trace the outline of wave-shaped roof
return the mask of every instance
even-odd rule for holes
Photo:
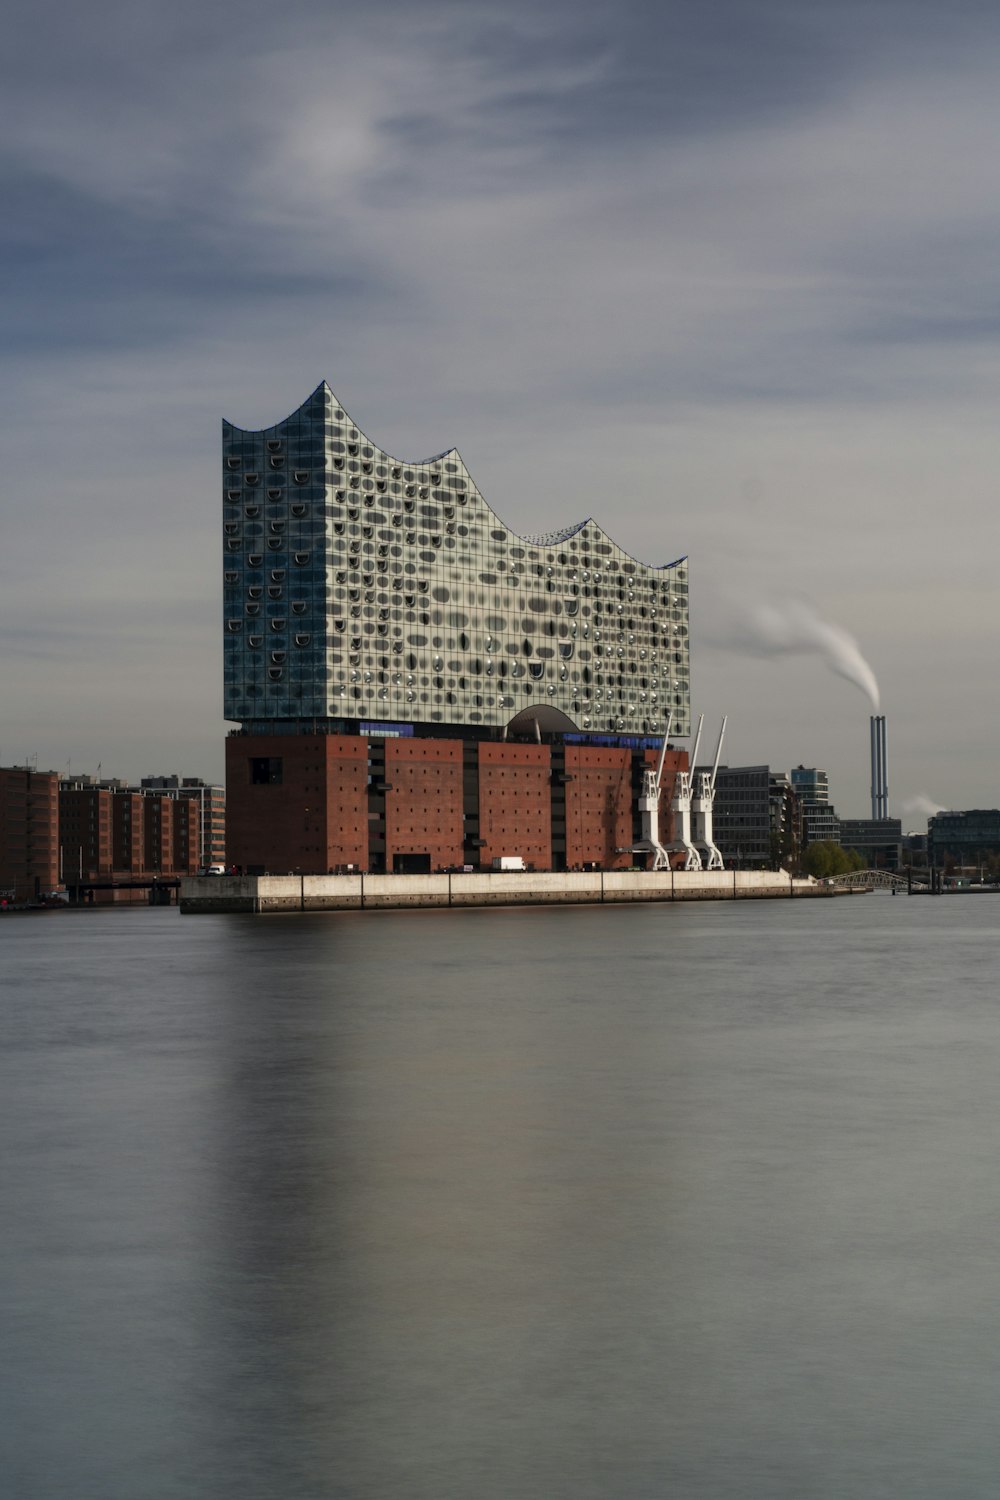
[[[251,431],[224,423],[226,524],[227,717],[238,719],[330,717],[502,726],[523,710],[544,705],[563,713],[582,730],[663,734],[668,710],[677,736],[689,732],[686,558],[659,567],[639,562],[619,547],[592,516],[561,528],[521,535],[511,530],[484,498],[454,446],[419,461],[397,459],[371,442],[324,381],[290,417],[271,427]]]
[[[674,568],[688,560],[686,554],[668,563],[649,565],[621,548],[599,522],[590,516],[562,528],[536,533],[516,533],[499,515],[479,489],[456,447],[450,447],[426,458],[411,460],[395,457],[386,450],[378,450],[386,463],[413,469],[427,468],[433,465],[453,461],[481,504],[487,508],[493,518],[519,540],[534,546],[552,547],[571,539],[589,525],[599,532],[602,538],[642,567],[655,569]],[[376,448],[374,442],[352,419],[325,379],[301,405],[282,422],[265,429],[244,429],[224,420],[224,427],[252,436],[265,436],[302,417],[314,415],[317,406],[340,412],[342,421],[357,433],[357,441]]]

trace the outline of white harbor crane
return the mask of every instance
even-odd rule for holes
[[[669,853],[659,840],[658,816],[663,768],[672,718],[672,710],[669,710],[658,765],[654,772],[650,767],[644,770],[642,787],[638,802],[641,824],[641,838],[633,848],[633,852],[651,852],[653,856],[652,870],[656,871],[669,869]]]
[[[724,869],[723,857],[714,842],[713,811],[716,779],[727,722],[727,715],[723,717],[711,772],[695,770],[692,758],[691,823],[691,839],[701,858],[703,868],[710,871]]]
[[[714,843],[713,810],[716,779],[728,717],[723,718],[711,772],[695,770],[705,715],[700,715],[689,768],[676,773],[671,805],[674,821],[674,839],[665,846],[659,839],[658,817],[664,764],[672,717],[672,709],[668,716],[657,768],[644,770],[638,805],[641,823],[641,837],[630,851],[653,853],[653,871],[669,869],[671,853],[684,854],[683,868],[688,871],[723,869],[722,855]]]
[[[704,719],[703,713],[700,718],[687,771],[679,771],[675,779],[674,793],[671,805],[674,821],[674,839],[667,848],[667,853],[683,853],[685,857],[683,868],[686,872],[702,870],[701,856],[692,839],[692,828],[691,823],[693,770],[698,752]]]

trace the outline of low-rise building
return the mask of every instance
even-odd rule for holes
[[[991,856],[1000,854],[1000,809],[974,809],[965,811],[942,811],[931,817],[928,823],[928,854],[930,864],[939,868],[949,861],[959,866],[975,866]]]
[[[898,871],[902,862],[903,835],[901,821],[897,819],[842,819],[840,826],[841,830],[840,841],[844,848],[860,854],[868,868]]]

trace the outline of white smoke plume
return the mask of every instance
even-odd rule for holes
[[[729,643],[761,656],[796,655],[818,655],[833,672],[859,687],[868,697],[877,713],[880,706],[880,693],[876,677],[853,636],[842,627],[824,619],[806,601],[788,600],[783,602],[759,604],[749,611],[740,640]]]
[[[921,793],[910,797],[902,803],[903,813],[909,816],[914,815],[929,818],[945,809],[925,794]]]

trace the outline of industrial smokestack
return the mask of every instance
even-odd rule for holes
[[[871,815],[873,820],[883,820],[888,818],[888,793],[885,715],[871,716],[870,723],[871,772]]]
[[[889,816],[888,791],[887,756],[887,747],[885,717],[882,716],[881,742],[882,758],[882,817],[887,820]]]
[[[878,769],[878,719],[873,714],[870,718],[870,783],[871,817],[874,821],[878,817],[877,806],[877,789],[879,776]]]

